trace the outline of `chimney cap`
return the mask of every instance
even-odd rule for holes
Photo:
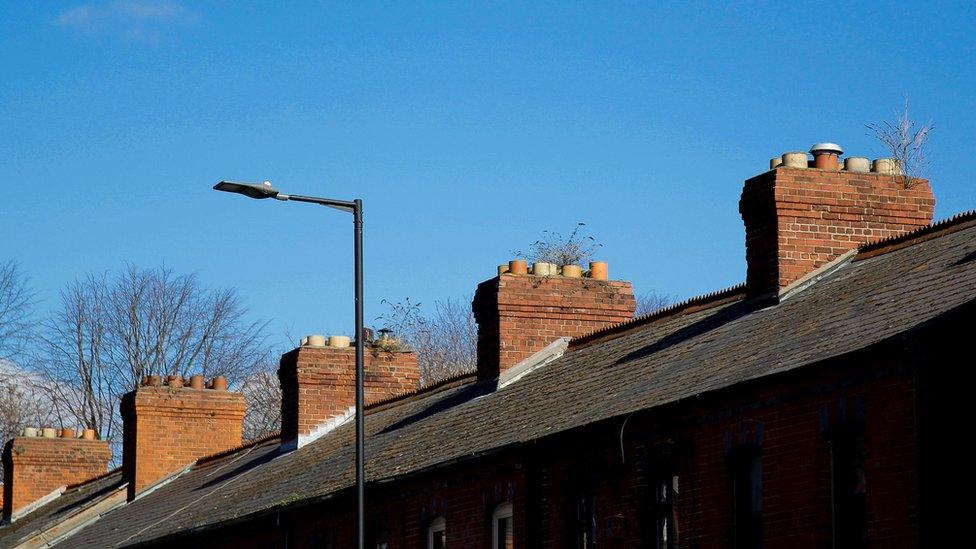
[[[824,142],[820,143],[817,143],[812,146],[809,153],[816,155],[819,153],[832,153],[839,155],[843,153],[842,148],[838,144],[829,142]]]

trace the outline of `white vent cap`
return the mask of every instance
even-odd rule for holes
[[[822,154],[828,154],[832,153],[839,156],[844,152],[841,147],[835,143],[824,142],[815,144],[811,147],[810,151],[813,155]]]

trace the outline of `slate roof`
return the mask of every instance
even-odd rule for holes
[[[492,381],[478,382],[472,375],[372,409],[366,414],[368,482],[411,473],[633,412],[671,403],[856,351],[907,331],[976,299],[976,216],[969,216],[895,242],[887,252],[882,242],[832,270],[804,290],[773,306],[746,299],[740,288],[680,306],[574,342],[564,356],[496,391]],[[277,455],[277,440],[269,440],[200,464],[172,482],[106,516],[64,542],[62,547],[121,546],[154,540],[303,501],[326,498],[353,485],[353,424],[349,421],[322,438],[290,454]]]

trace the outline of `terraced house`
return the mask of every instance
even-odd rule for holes
[[[573,270],[526,269],[517,261],[477,286],[473,306],[479,329],[477,372],[420,388],[414,353],[371,342],[367,354],[367,525],[371,548],[800,547],[935,547],[949,531],[949,500],[937,493],[953,479],[942,459],[954,449],[938,427],[966,421],[954,404],[950,369],[961,363],[976,308],[976,213],[932,224],[935,200],[929,182],[900,176],[889,163],[849,157],[839,166],[836,151],[820,149],[812,162],[805,153],[783,155],[769,170],[746,181],[738,207],[745,225],[746,283],[635,318],[631,284],[608,280],[599,264],[584,277]],[[282,427],[280,435],[241,445],[242,397],[216,384],[141,385],[122,399],[125,433],[121,468],[107,473],[104,443],[82,438],[16,437],[6,445],[3,547],[353,547],[355,532],[352,349],[311,340],[281,357]]]

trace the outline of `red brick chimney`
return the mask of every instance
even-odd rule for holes
[[[745,182],[739,206],[746,230],[747,288],[750,294],[774,296],[794,282],[847,252],[869,242],[901,234],[932,223],[935,200],[927,180],[902,176],[896,163],[889,159],[879,159],[871,166],[865,157],[848,157],[840,167],[836,158],[842,151],[836,145],[826,143],[814,145],[815,165],[824,169],[810,167],[806,153],[787,153],[771,161],[772,169]]]
[[[282,444],[285,449],[293,449],[315,439],[317,434],[352,415],[355,404],[355,350],[346,336],[331,336],[327,342],[322,336],[309,336],[305,344],[281,356],[278,374],[282,392],[281,417]],[[367,404],[404,394],[416,390],[419,382],[419,371],[416,356],[412,351],[402,349],[390,339],[390,344],[368,341],[364,356],[364,391]]]
[[[73,430],[62,430],[60,438],[54,438],[54,429],[43,429],[48,436],[36,436],[36,429],[24,430],[29,436],[14,437],[5,445],[3,453],[4,480],[3,487],[3,517],[9,521],[31,505],[61,487],[84,482],[105,473],[111,456],[107,441],[94,440],[94,431],[86,431],[87,438],[76,438]]]
[[[636,305],[631,283],[607,280],[606,263],[592,262],[588,278],[582,276],[578,266],[565,266],[560,269],[550,264],[535,264],[532,274],[527,274],[524,262],[514,261],[506,268],[499,267],[501,274],[478,285],[472,307],[478,326],[478,379],[494,378],[561,337],[577,337],[605,327],[632,319]]]
[[[215,377],[209,388],[204,388],[202,376],[192,376],[190,387],[184,387],[181,378],[170,379],[167,385],[161,385],[157,376],[148,376],[141,387],[122,396],[121,409],[123,420],[123,474],[128,483],[128,496],[130,500],[155,482],[203,457],[242,445],[243,423],[245,404],[243,395],[227,391],[226,378]]]

